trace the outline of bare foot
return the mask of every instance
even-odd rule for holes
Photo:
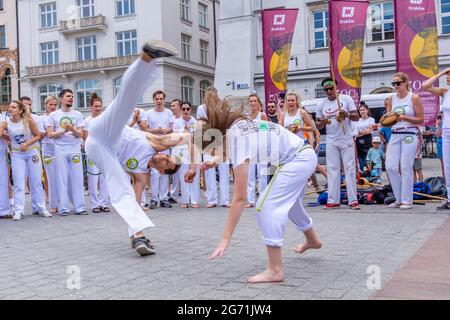
[[[300,245],[299,245],[294,249],[293,250],[298,253],[303,253],[309,249],[319,249],[323,246],[322,245],[320,242],[316,242],[310,243],[307,242],[307,243]]]
[[[245,208],[250,208],[254,207],[254,205],[250,203],[249,202],[246,206],[245,204]]]
[[[284,275],[282,271],[278,272],[276,272],[269,270],[265,270],[265,271],[258,274],[249,278],[247,281],[250,283],[259,283],[278,282],[283,282],[284,280]]]
[[[207,208],[212,208],[217,207],[217,204],[208,204],[204,207]]]
[[[201,207],[197,204],[192,204],[191,207],[194,208],[198,208]]]
[[[183,204],[182,206],[181,204],[181,208],[186,209],[184,208],[188,208],[188,205],[187,204]]]

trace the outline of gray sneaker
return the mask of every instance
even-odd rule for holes
[[[141,238],[136,238],[132,239],[132,248],[135,249],[138,254],[142,256],[152,255],[156,253],[156,251],[150,240],[144,237],[139,237]]]
[[[174,48],[171,44],[161,41],[157,40],[153,40],[148,42],[143,46],[142,51],[148,55],[153,59],[168,57],[174,56],[178,55],[178,52],[175,47]]]
[[[436,209],[439,211],[448,211],[450,214],[450,204],[447,202],[442,205],[437,207]]]

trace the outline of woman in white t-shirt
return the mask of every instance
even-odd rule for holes
[[[4,217],[9,216],[10,208],[9,200],[9,196],[7,191],[9,186],[8,170],[7,161],[7,140],[9,140],[8,136],[5,134],[0,137],[0,191],[1,189],[0,196],[0,217]],[[5,114],[0,111],[0,124],[6,121],[7,118]]]
[[[360,170],[363,171],[366,163],[366,159],[368,151],[372,146],[372,134],[375,123],[375,119],[369,116],[369,108],[365,103],[361,102],[359,109],[360,118],[358,122],[355,122],[356,137],[355,139],[358,159],[359,165]]]

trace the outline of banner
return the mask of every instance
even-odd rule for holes
[[[340,93],[350,95],[358,107],[361,94],[362,68],[363,53],[366,25],[367,10],[369,5],[369,1],[355,0],[351,1],[329,0],[329,8],[330,66],[332,74],[338,83],[337,89]]]
[[[413,91],[420,96],[424,109],[424,126],[435,126],[436,115],[439,110],[439,97],[434,96],[429,93],[422,90],[422,82],[427,79],[435,75],[439,72],[438,58],[438,38],[434,0],[395,0],[394,5],[395,10],[396,58],[397,72],[403,72],[409,75],[410,85]]]
[[[265,96],[266,106],[270,100],[278,100],[280,93],[287,93],[287,87],[288,70],[290,59],[291,46],[297,18],[298,9],[276,9],[274,10],[263,10],[262,15],[262,27],[264,70]]]

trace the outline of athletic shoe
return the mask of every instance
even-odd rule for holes
[[[359,204],[356,202],[355,202],[350,205],[349,206],[350,209],[355,210],[360,210]]]
[[[155,200],[151,200],[149,206],[150,209],[155,209],[157,206],[158,202]]]
[[[161,201],[160,202],[160,207],[167,208],[172,208],[172,206],[167,200],[163,200]]]
[[[148,55],[153,59],[168,57],[174,56],[178,55],[177,49],[170,44],[162,41],[157,40],[153,40],[144,44],[142,51]]]
[[[442,205],[437,207],[437,210],[440,211],[444,211],[449,210],[450,212],[450,203],[447,202]]]
[[[336,204],[328,203],[324,206],[324,210],[329,210],[338,209],[340,208],[340,204]]]
[[[413,208],[413,206],[408,204],[401,204],[399,208],[402,210],[408,210]]]
[[[177,200],[176,200],[172,197],[171,196],[168,200],[169,203],[172,204],[177,204],[178,203]]]
[[[88,215],[90,214],[86,211],[82,211],[80,212],[76,212],[75,215]]]
[[[22,215],[19,213],[15,213],[13,216],[13,221],[20,221],[22,219]]]
[[[151,244],[150,240],[144,237],[139,237],[141,238],[133,238],[132,243],[132,248],[135,249],[138,254],[142,256],[152,255],[156,253],[154,246]]]
[[[38,213],[38,215],[46,218],[49,218],[53,216],[49,211],[45,210],[45,211]]]
[[[60,215],[63,216],[68,216],[69,214],[69,212],[61,212]]]
[[[398,208],[402,205],[395,202],[394,202],[390,204],[389,203],[388,208]]]

